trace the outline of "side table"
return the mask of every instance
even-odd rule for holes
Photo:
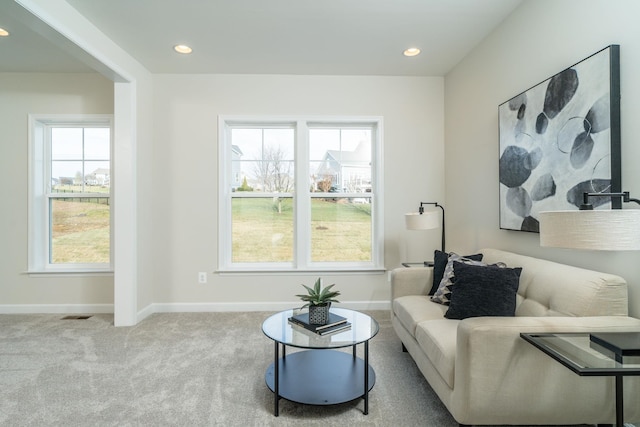
[[[409,268],[414,267],[433,267],[434,263],[431,261],[425,261],[423,262],[403,262],[401,266]]]
[[[637,355],[629,357],[622,355],[618,355],[592,341],[589,333],[543,333],[539,334],[529,333],[520,333],[522,338],[580,376],[615,376],[616,416],[616,427],[624,427],[623,376],[640,376],[640,359]]]
[[[379,332],[379,326],[375,319],[363,313],[348,309],[332,308],[331,312],[344,317],[352,324],[350,329],[325,335],[320,335],[296,325],[292,325],[288,320],[292,315],[297,314],[296,310],[289,310],[274,314],[264,321],[262,327],[263,333],[274,342],[274,362],[266,369],[265,380],[268,387],[274,394],[274,415],[279,416],[279,402],[280,398],[299,403],[315,405],[332,405],[362,398],[364,402],[364,415],[368,415],[369,391],[373,388],[376,379],[375,372],[369,364],[369,341]],[[357,357],[356,348],[359,343],[364,345],[364,358]],[[304,350],[287,355],[285,346],[296,347]],[[352,347],[351,354],[336,349]]]

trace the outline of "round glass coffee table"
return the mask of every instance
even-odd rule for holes
[[[349,329],[324,335],[320,335],[301,326],[291,324],[288,319],[299,312],[299,310],[288,310],[272,315],[263,322],[262,329],[265,335],[274,341],[274,362],[268,367],[265,377],[267,386],[274,392],[274,415],[279,416],[279,399],[283,398],[298,403],[316,405],[332,405],[347,402],[361,398],[364,400],[364,414],[368,415],[368,394],[375,384],[375,372],[369,364],[369,342],[379,331],[379,324],[368,315],[352,310],[340,308],[332,308],[330,312],[346,318],[351,325]],[[364,358],[357,357],[357,344],[364,344]],[[306,350],[286,354],[286,346],[301,348]],[[352,347],[352,353],[335,350],[346,347]]]

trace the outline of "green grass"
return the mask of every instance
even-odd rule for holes
[[[52,200],[52,230],[51,263],[108,263],[110,259],[110,213],[108,205],[98,203],[61,200]]]
[[[292,199],[252,198],[234,198],[232,205],[233,212],[232,235],[233,244],[232,253],[232,262],[292,262],[294,257],[294,215]],[[310,225],[311,243],[311,260],[315,262],[371,261],[371,204],[352,204],[342,200],[313,199]],[[52,220],[53,233],[52,246],[52,263],[108,263],[110,258],[109,219],[109,205],[95,203],[60,200],[54,200]]]
[[[289,262],[293,260],[293,208],[291,199],[282,199],[280,205],[271,198],[234,198],[232,205],[232,240],[233,244],[232,251],[232,262]]]
[[[278,203],[271,198],[234,198],[232,205],[233,222],[232,227],[232,237],[233,243],[232,262],[291,262],[293,258],[294,239],[293,235],[294,225],[294,213],[291,199],[282,199],[279,212]],[[348,261],[371,261],[371,217],[369,204],[353,204],[340,200],[313,199],[310,226],[312,244],[311,253],[311,260],[315,262]]]

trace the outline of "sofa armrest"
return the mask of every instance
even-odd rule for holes
[[[467,422],[465,414],[473,414],[473,423],[482,424],[484,418],[496,424],[495,416],[502,410],[506,415],[512,412],[511,408],[525,406],[534,413],[545,408],[534,403],[540,400],[541,383],[552,381],[555,387],[553,395],[546,395],[545,399],[562,399],[563,394],[581,398],[577,394],[583,393],[583,398],[588,398],[593,391],[580,386],[579,377],[520,337],[520,333],[640,331],[640,319],[623,316],[564,317],[517,317],[482,317],[465,319],[459,323],[457,334],[454,386],[452,404],[458,406],[451,412],[458,414],[457,421],[463,423]]]
[[[391,299],[392,301],[398,297],[410,295],[427,295],[431,289],[433,280],[433,267],[418,267],[416,268],[397,268],[391,271]]]

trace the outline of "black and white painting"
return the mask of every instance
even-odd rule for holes
[[[500,149],[499,170],[500,192],[500,228],[532,232],[539,232],[538,213],[544,211],[579,209],[583,192],[621,192],[620,163],[620,122],[619,45],[611,45],[507,101],[499,106],[499,127]],[[611,199],[606,197],[589,199],[595,207],[612,204]]]

